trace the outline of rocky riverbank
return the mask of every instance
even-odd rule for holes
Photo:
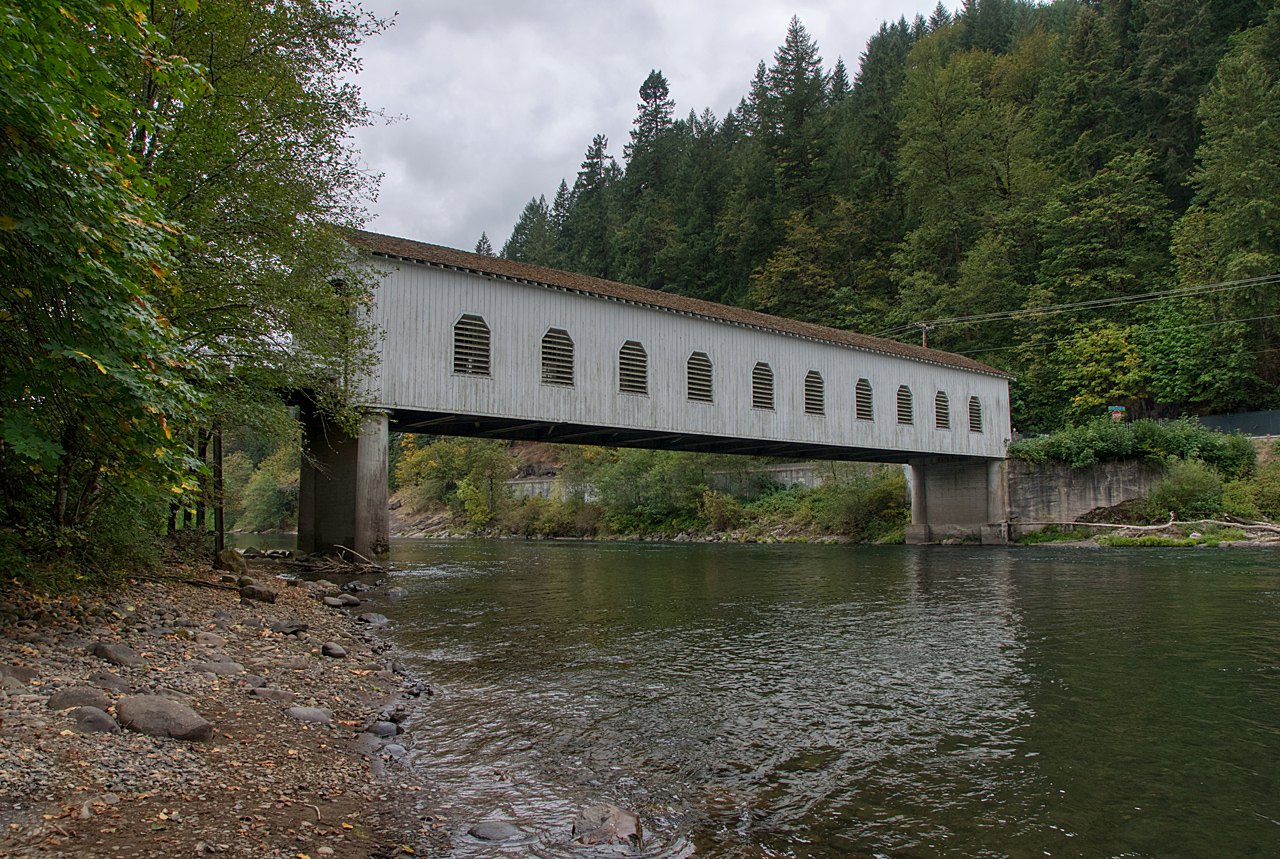
[[[450,839],[429,786],[402,764],[407,744],[396,733],[413,699],[432,690],[406,676],[389,643],[378,636],[377,601],[395,597],[366,578],[345,583],[286,581],[266,559],[254,562],[249,585],[208,569],[175,568],[155,580],[133,580],[112,594],[51,598],[9,589],[0,605],[0,855],[99,857],[233,855],[308,857],[370,857],[441,854]]]

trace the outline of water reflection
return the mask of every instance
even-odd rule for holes
[[[602,799],[638,809],[649,821],[655,854],[696,852],[721,856],[971,853],[984,828],[1021,826],[1036,812],[1018,801],[1030,776],[1009,765],[1030,714],[1008,554],[963,571],[937,553],[796,547],[567,546],[502,543],[416,548],[416,565],[402,576],[413,595],[399,606],[400,635],[425,654],[423,668],[448,689],[418,717],[419,761],[459,800],[463,818],[509,818],[544,833],[538,851],[559,856],[576,809]],[[492,849],[464,838],[457,845],[463,855]]]

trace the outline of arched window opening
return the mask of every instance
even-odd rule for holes
[[[946,393],[942,391],[938,391],[935,397],[935,424],[937,429],[949,430],[951,428],[949,406],[949,399]]]
[[[543,337],[541,345],[542,355],[542,383],[550,385],[574,386],[574,343],[566,331],[562,329],[550,328]]]
[[[760,362],[755,365],[752,372],[752,408],[774,410],[774,376],[771,367],[766,363]]]
[[[707,353],[694,351],[687,360],[687,398],[691,401],[711,403],[713,399],[713,373],[712,364]]]
[[[812,370],[807,373],[804,382],[804,410],[807,415],[825,415],[825,389],[823,377],[817,370]]]
[[[647,395],[648,391],[647,378],[647,354],[643,346],[637,341],[628,340],[622,346],[619,353],[619,392]]]
[[[491,376],[490,352],[490,330],[482,317],[464,313],[454,325],[454,355],[453,368],[455,373],[468,375]]]
[[[969,400],[969,427],[971,432],[979,433],[983,432],[982,409],[981,402],[977,396],[972,396]]]
[[[897,423],[901,425],[914,425],[913,404],[913,396],[909,386],[903,385],[898,388],[897,395]]]
[[[868,379],[860,378],[856,384],[855,389],[856,419],[870,421],[874,420],[872,387]]]

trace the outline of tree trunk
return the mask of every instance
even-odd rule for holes
[[[197,494],[197,502],[195,518],[195,528],[201,531],[205,530],[206,507],[209,501],[209,480],[202,471],[198,476],[199,490]],[[197,458],[203,465],[206,461],[209,441],[209,432],[200,429],[197,433]]]
[[[225,548],[223,462],[223,453],[221,427],[219,423],[215,423],[212,439],[212,462],[214,530],[215,534],[214,545],[215,556]]]

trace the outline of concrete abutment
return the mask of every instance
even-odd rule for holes
[[[368,412],[363,419],[358,435],[354,436],[331,423],[313,409],[303,409],[303,457],[300,472],[300,492],[298,522],[298,549],[303,552],[330,552],[341,545],[371,560],[389,549],[388,493],[388,414],[382,411]]]

